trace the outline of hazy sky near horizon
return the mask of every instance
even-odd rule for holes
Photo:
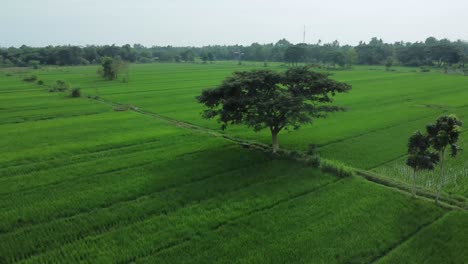
[[[230,44],[273,43],[284,37],[294,43],[302,42],[304,24],[306,28],[306,43],[315,43],[320,39],[324,42],[339,41],[343,44],[356,44],[361,40],[367,41],[376,36],[387,42],[424,40],[428,36],[443,38],[468,40],[468,33],[466,15],[468,11],[468,0],[393,0],[389,1],[375,0],[337,0],[333,1],[319,0],[196,0],[192,1],[186,0],[0,0],[1,11],[0,20],[0,47],[27,45],[32,46],[61,45],[112,44],[116,45],[139,43],[145,45],[199,46],[213,44]]]

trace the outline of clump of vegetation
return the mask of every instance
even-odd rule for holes
[[[70,97],[76,98],[81,97],[81,92],[80,88],[73,88],[72,90],[71,88]]]
[[[31,60],[30,62],[29,60],[29,65],[34,69],[39,69],[40,67],[40,62],[37,60]]]
[[[301,153],[295,150],[289,152],[289,157],[293,159],[298,159],[302,156]]]
[[[353,175],[354,175],[354,169],[340,162],[332,160],[321,160],[320,164],[320,168],[322,171],[327,172],[340,177],[349,177]]]
[[[43,84],[44,86],[44,81],[43,80],[39,80],[38,79],[37,84],[42,86]]]
[[[132,108],[131,105],[123,104],[121,105],[115,105],[113,108],[114,111],[127,111]]]
[[[420,71],[423,72],[430,72],[431,70],[429,67],[425,66],[424,66],[420,68]]]
[[[53,84],[51,88],[50,87],[49,92],[63,92],[67,91],[70,87],[70,85],[69,83],[62,80],[57,80],[55,84]]]
[[[319,156],[317,155],[312,155],[314,156],[309,156],[305,157],[303,161],[307,166],[316,167],[316,168],[320,167],[321,163],[321,160]]]
[[[438,153],[440,161],[440,172],[437,189],[436,203],[438,203],[443,182],[445,181],[445,164],[447,147],[450,151],[450,156],[454,158],[458,153],[461,148],[457,144],[461,131],[462,122],[457,116],[453,115],[445,115],[438,118],[435,124],[429,124],[426,128],[428,136],[429,141],[434,150]]]
[[[318,155],[318,145],[314,144],[309,144],[306,152],[307,155]]]
[[[425,170],[433,170],[438,162],[440,157],[435,152],[430,150],[430,144],[429,137],[423,135],[420,131],[416,131],[409,139],[408,146],[408,156],[406,164],[412,168],[413,168],[413,173],[412,194],[414,198],[416,195],[416,175],[418,171]]]
[[[93,95],[95,96],[91,95],[88,94],[88,95],[85,96],[89,99],[93,99],[96,100],[100,99],[100,96],[98,95]]]
[[[119,74],[123,73],[128,71],[128,64],[122,60],[119,56],[117,56],[113,58],[109,57],[103,57],[101,60],[101,66],[103,67],[98,70],[98,74],[102,77],[107,80],[114,80],[118,78]],[[128,78],[125,79],[128,80]]]
[[[387,71],[391,71],[391,67],[392,67],[394,63],[394,59],[392,57],[388,57],[385,63],[386,72]]]
[[[28,82],[33,82],[37,81],[38,77],[35,75],[31,75],[23,77],[23,81]]]
[[[416,173],[421,170],[433,170],[439,162],[439,174],[436,180],[436,198],[435,202],[438,204],[443,183],[446,182],[445,175],[445,169],[446,153],[448,149],[452,158],[456,157],[461,148],[457,145],[461,131],[462,122],[457,116],[453,115],[443,115],[436,120],[435,124],[430,124],[426,126],[427,135],[424,135],[418,131],[410,137],[408,144],[408,154],[407,165],[413,168],[413,197],[415,194]]]

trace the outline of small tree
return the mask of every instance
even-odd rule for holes
[[[40,67],[40,62],[37,60],[31,60],[30,59],[29,64],[33,69],[39,69]]]
[[[101,76],[107,80],[113,80],[117,79],[119,74],[127,70],[127,64],[118,56],[114,58],[109,57],[105,57],[101,58],[101,65],[102,67],[98,72]]]
[[[102,58],[101,59],[101,64],[102,68],[99,73],[104,78],[108,80],[113,80],[117,78],[117,72],[114,71],[113,60],[111,57],[104,57]]]
[[[416,173],[421,170],[433,170],[435,166],[439,160],[439,156],[436,152],[430,151],[430,146],[429,137],[422,135],[420,131],[416,131],[409,139],[408,144],[408,156],[406,164],[412,168],[413,168],[413,175],[412,194],[414,198],[416,195]]]
[[[438,203],[443,181],[444,181],[444,171],[446,151],[449,146],[450,152],[451,157],[456,157],[457,153],[461,148],[457,144],[461,130],[462,122],[457,116],[453,115],[445,115],[438,118],[435,124],[430,124],[426,127],[430,144],[438,153],[440,161],[440,172],[437,189],[436,203]]]
[[[392,57],[388,57],[385,63],[386,70],[389,71],[393,65],[394,63],[394,59]]]
[[[200,55],[200,57],[204,64],[206,64],[209,59],[208,53],[204,52],[203,51]]]
[[[328,105],[333,101],[331,97],[338,93],[346,92],[352,89],[350,85],[329,79],[327,74],[310,71],[308,67],[295,67],[288,70],[284,73],[280,73],[270,70],[257,70],[238,72],[227,78],[216,88],[204,90],[196,99],[210,109],[204,111],[203,117],[208,118],[219,116],[219,120],[222,124],[221,128],[225,129],[229,124],[244,124],[257,131],[267,128],[271,131],[273,154],[279,149],[278,135],[281,130],[290,128],[298,129],[301,124],[310,123],[316,118],[324,118],[328,112],[340,111],[344,108]]]
[[[70,93],[70,97],[75,97],[73,98],[81,97],[81,92],[80,88],[73,88]]]
[[[208,52],[207,55],[208,62],[209,60],[211,64],[215,59],[215,58],[213,54],[214,53]]]

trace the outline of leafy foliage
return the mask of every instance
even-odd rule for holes
[[[345,59],[345,64],[349,66],[356,63],[366,65],[384,65],[391,58],[395,58],[395,63],[408,66],[420,66],[427,65],[441,67],[445,65],[459,64],[463,68],[467,61],[468,51],[468,43],[461,41],[451,41],[447,39],[437,39],[430,37],[424,42],[407,42],[385,43],[380,38],[373,38],[368,42],[361,41],[358,46],[342,45],[337,41],[330,43],[321,43],[307,44],[303,43],[295,45],[284,39],[280,40],[275,43],[261,44],[256,43],[246,46],[235,45],[225,46],[187,47],[159,46],[146,47],[140,44],[118,46],[114,45],[97,46],[93,45],[84,47],[76,46],[50,46],[43,48],[28,47],[24,45],[18,48],[0,48],[0,66],[6,66],[39,67],[39,65],[78,65],[99,64],[103,57],[121,57],[124,61],[144,63],[155,62],[194,62],[197,57],[206,62],[215,60],[272,61],[285,62],[293,64],[300,62],[342,65]]]
[[[453,115],[443,115],[437,119],[435,124],[431,124],[427,125],[426,129],[428,134],[429,141],[431,145],[438,153],[441,161],[440,166],[440,175],[438,181],[437,194],[436,198],[436,202],[438,202],[442,186],[445,176],[445,156],[446,148],[449,147],[451,157],[456,157],[460,148],[457,144],[461,131],[462,122],[457,116]]]
[[[430,142],[434,149],[442,153],[443,153],[448,146],[450,149],[450,156],[455,157],[460,149],[460,148],[457,144],[461,131],[462,122],[457,116],[453,115],[445,115],[438,118],[435,124],[429,124],[426,128],[429,138]]]
[[[70,84],[67,82],[63,80],[56,80],[56,81],[51,87],[49,90],[49,92],[63,92],[69,89],[70,88]]]
[[[327,172],[340,177],[350,177],[354,175],[354,169],[338,161],[322,159],[320,162],[320,169],[325,172]]]
[[[37,81],[38,77],[35,75],[31,75],[23,77],[23,81],[28,82],[33,82]]]
[[[423,135],[420,131],[416,131],[409,139],[408,146],[408,153],[409,155],[407,159],[407,165],[411,167],[416,171],[421,170],[433,170],[435,166],[439,160],[439,155],[435,152],[430,150],[431,145],[428,137]]]
[[[110,57],[103,57],[101,60],[101,65],[102,67],[98,72],[101,76],[107,80],[113,80],[117,79],[119,74],[125,70],[127,69],[127,64],[119,57],[112,58]]]
[[[81,92],[80,88],[73,88],[70,93],[70,96],[74,98],[81,97]]]
[[[414,197],[416,194],[416,173],[421,170],[433,170],[438,162],[439,160],[439,155],[435,152],[430,149],[431,145],[428,137],[424,135],[419,131],[417,131],[409,138],[408,145],[408,156],[406,164],[412,168],[413,168],[413,181],[412,192]]]

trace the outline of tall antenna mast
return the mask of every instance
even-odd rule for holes
[[[306,33],[306,27],[304,24],[303,38],[303,43],[305,43]]]

